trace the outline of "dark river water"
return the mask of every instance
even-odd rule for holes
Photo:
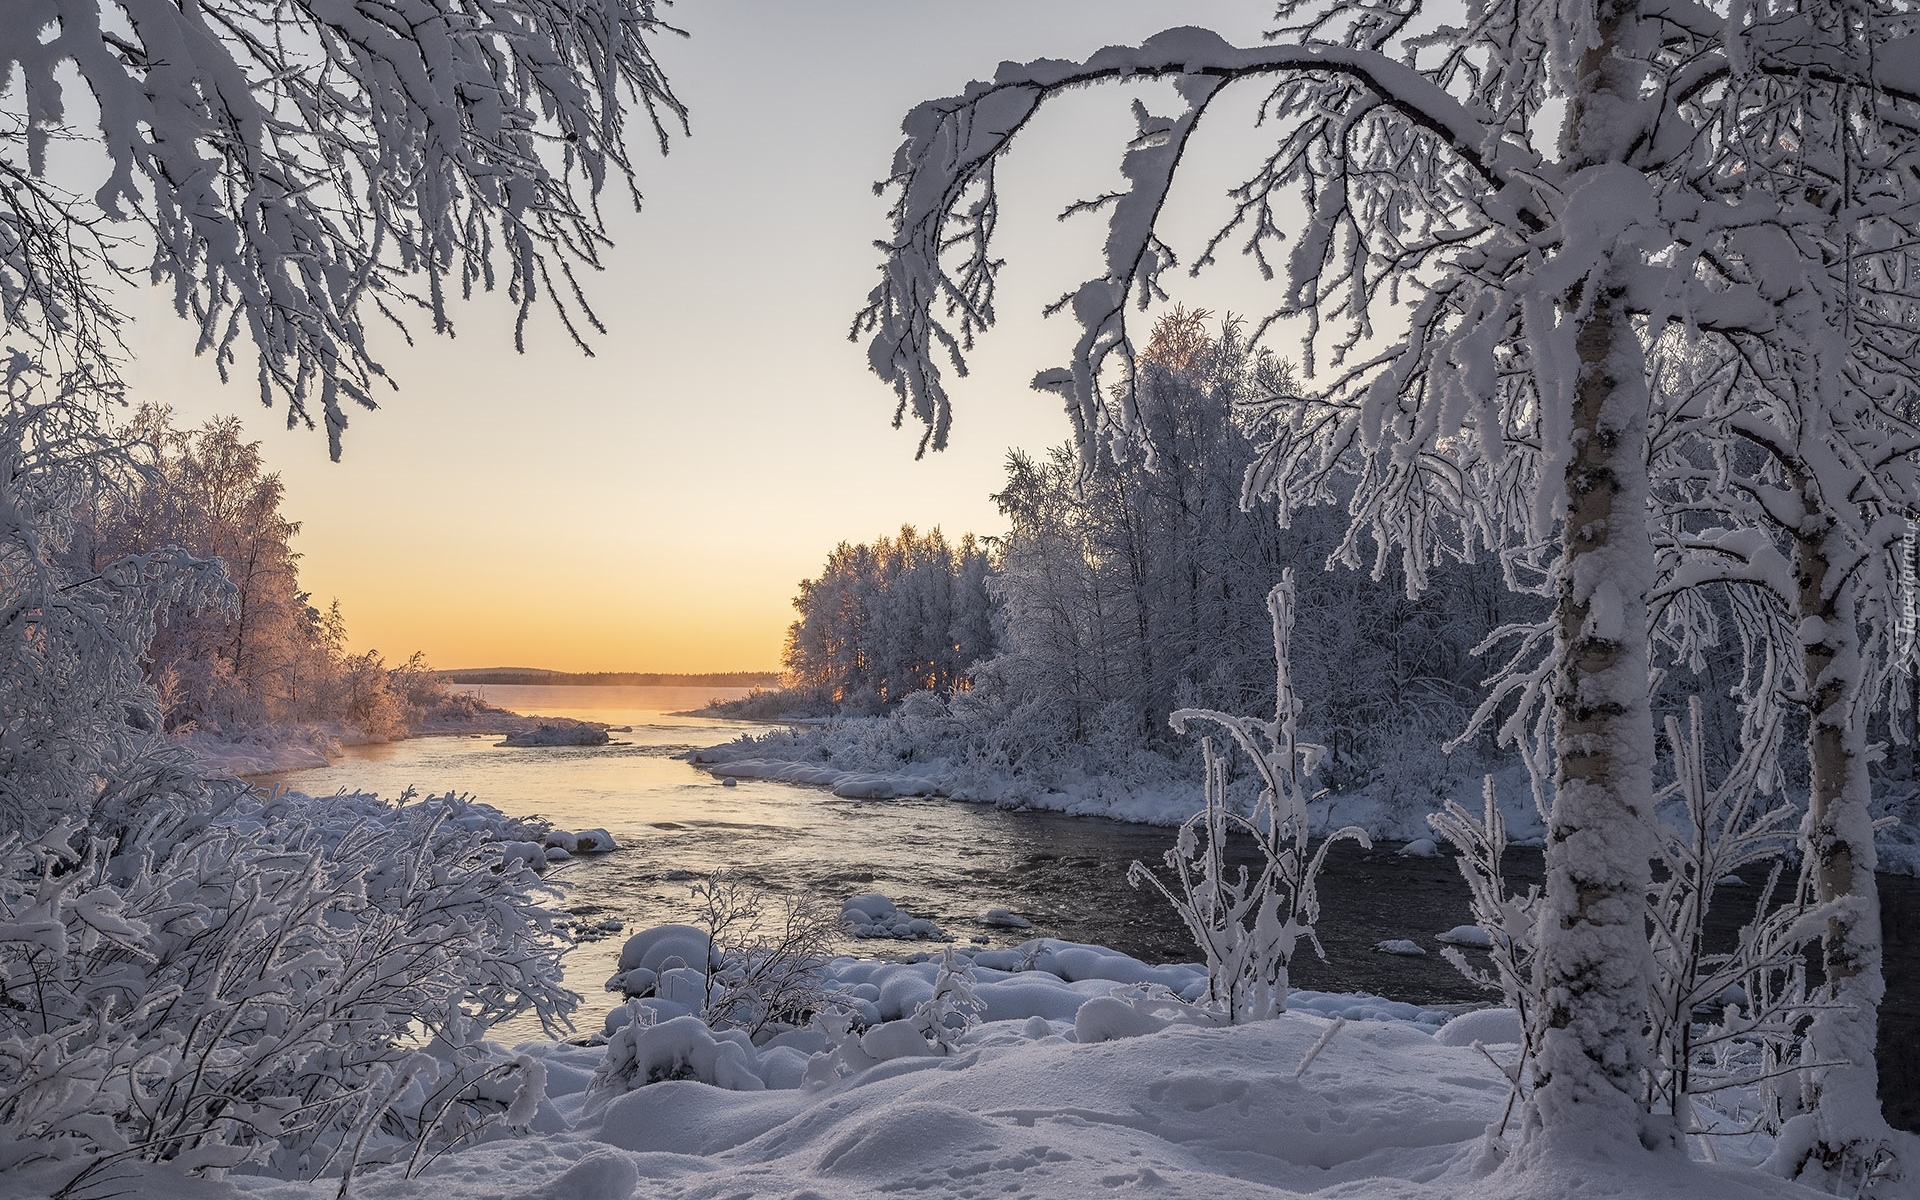
[[[517,711],[581,717],[634,727],[606,748],[501,748],[494,737],[436,737],[355,749],[333,766],[266,777],[316,795],[352,788],[393,796],[410,786],[424,793],[464,791],[513,815],[537,814],[566,829],[607,828],[624,848],[615,854],[579,858],[552,873],[571,887],[566,904],[584,924],[617,917],[629,932],[693,915],[685,876],[730,868],[772,890],[815,895],[833,904],[860,892],[882,891],[909,914],[932,919],[961,941],[984,936],[998,947],[1041,935],[1106,945],[1151,962],[1191,961],[1195,950],[1164,898],[1125,883],[1131,861],[1159,865],[1173,831],[1092,818],[1013,812],[937,799],[847,800],[818,789],[747,780],[726,788],[678,756],[757,727],[672,714],[704,703],[714,689],[487,687],[487,699]],[[1466,888],[1451,858],[1420,859],[1344,844],[1333,851],[1320,885],[1325,963],[1303,950],[1291,977],[1298,988],[1367,992],[1428,1006],[1494,1002],[1440,958],[1434,935],[1470,920]],[[1889,984],[1881,1024],[1881,1083],[1889,1120],[1920,1131],[1920,890],[1912,878],[1881,876]],[[568,957],[567,982],[585,997],[578,1019],[583,1030],[597,1025],[612,999],[602,991],[624,936],[580,944]],[[1539,851],[1510,851],[1510,877],[1519,887],[1539,879]],[[1011,908],[1034,924],[1026,930],[989,929],[978,920],[988,907]],[[1722,933],[1736,927],[1751,902],[1739,889],[1726,889],[1719,914]],[[1387,939],[1411,939],[1428,951],[1424,957],[1388,956],[1373,947]],[[848,940],[844,949],[859,954],[911,953],[907,944]],[[531,1026],[500,1030],[507,1039],[540,1034]]]

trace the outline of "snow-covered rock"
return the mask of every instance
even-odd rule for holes
[[[1476,1042],[1486,1044],[1518,1044],[1522,1039],[1522,1029],[1517,1012],[1512,1008],[1499,1007],[1477,1010],[1461,1014],[1448,1021],[1435,1035],[1436,1041],[1448,1046],[1471,1046]]]
[[[1000,928],[1021,929],[1031,928],[1032,921],[1003,907],[994,907],[986,910],[980,918],[981,923],[990,927]]]
[[[610,852],[619,848],[617,842],[606,830],[598,828],[576,832],[556,828],[548,831],[543,839],[545,845],[562,849],[572,855]]]
[[[1469,948],[1490,949],[1492,944],[1491,937],[1486,930],[1477,925],[1468,924],[1456,926],[1436,936],[1436,940],[1447,944]]]
[[[647,929],[629,937],[623,946],[617,968],[622,974],[643,967],[657,974],[675,967],[720,966],[720,953],[706,930],[687,924],[668,924]]]
[[[844,902],[840,918],[842,926],[855,937],[948,941],[953,940],[947,932],[932,921],[902,913],[888,897],[877,892],[853,897]]]
[[[1374,948],[1377,952],[1402,956],[1423,956],[1428,952],[1414,941],[1407,939],[1391,939],[1378,942]]]
[[[561,747],[606,745],[610,740],[604,727],[594,724],[570,721],[542,722],[531,729],[509,733],[499,745],[503,747]]]

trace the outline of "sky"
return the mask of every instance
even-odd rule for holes
[[[400,658],[419,649],[439,668],[516,665],[572,670],[685,672],[776,669],[798,582],[814,574],[838,541],[868,541],[903,525],[992,535],[1006,528],[992,501],[1010,448],[1039,452],[1071,436],[1059,399],[1027,387],[1035,370],[1063,364],[1077,331],[1066,316],[1042,320],[1041,307],[1097,269],[1102,229],[1096,220],[1055,221],[1067,201],[1111,188],[1132,122],[1123,92],[1078,92],[1050,107],[1016,147],[1003,172],[1001,317],[953,388],[956,416],[949,450],[916,461],[919,427],[890,428],[894,393],[871,373],[847,330],[875,280],[886,207],[871,186],[889,167],[902,118],[917,101],[956,92],[1006,59],[1078,57],[1179,24],[1205,24],[1242,45],[1258,41],[1268,6],[1207,0],[972,0],[964,7],[911,0],[683,0],[666,11],[691,36],[661,42],[659,53],[694,127],[664,159],[641,149],[642,213],[608,207],[615,247],[586,286],[609,331],[584,358],[550,316],[538,319],[524,356],[512,351],[510,302],[498,294],[456,309],[457,337],[382,344],[381,358],[399,385],[378,411],[353,413],[341,462],[329,462],[323,433],[286,429],[284,412],[262,407],[246,365],[224,386],[159,293],[130,298],[133,399],[171,404],[182,426],[236,412],[286,486],[285,514],[301,523],[302,582],[320,604],[340,600],[353,646]],[[1259,143],[1251,122],[1218,115],[1173,216],[1190,253],[1221,211],[1227,167]],[[1263,293],[1250,265],[1233,261],[1176,291],[1176,300],[1221,311],[1257,310]]]

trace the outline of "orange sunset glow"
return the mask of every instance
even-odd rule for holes
[[[564,670],[702,671],[776,669],[796,587],[840,540],[865,541],[905,525],[990,535],[1005,528],[992,502],[1010,446],[1039,451],[1070,436],[1058,399],[1029,390],[1032,373],[1062,360],[1073,339],[1068,319],[1040,321],[1039,310],[1100,259],[1097,222],[1058,224],[1051,215],[1084,189],[1118,177],[1106,147],[1130,137],[1124,110],[1064,117],[1007,164],[1006,185],[1035,195],[1001,222],[1009,259],[1000,306],[1010,319],[982,343],[960,388],[951,448],[915,462],[918,430],[890,428],[894,395],[870,374],[846,327],[871,286],[886,212],[869,185],[888,168],[904,113],[929,94],[957,89],[1004,58],[1076,52],[1090,40],[1139,38],[1167,24],[1164,4],[998,5],[1009,17],[943,29],[931,60],[925,30],[878,3],[813,6],[713,3],[677,15],[693,36],[663,44],[662,59],[692,111],[693,135],[642,165],[643,213],[607,206],[617,243],[587,287],[608,332],[585,358],[544,313],[530,324],[526,355],[514,354],[511,305],[496,295],[453,308],[457,337],[387,338],[378,350],[396,385],[376,412],[352,411],[340,463],[327,462],[325,439],[258,405],[249,379],[223,386],[208,360],[190,357],[165,295],[136,296],[134,400],[168,403],[182,426],[236,411],[286,485],[285,513],[300,523],[301,581],[320,605],[339,598],[353,646],[401,657],[419,648],[440,668],[517,664]],[[768,137],[768,120],[797,97],[828,119],[808,138]],[[1210,3],[1203,15],[1257,38],[1257,9]],[[1232,275],[1219,273],[1206,295],[1232,297]]]

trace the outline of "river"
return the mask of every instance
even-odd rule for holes
[[[319,796],[347,788],[394,796],[410,786],[423,794],[463,791],[512,815],[538,815],[565,829],[606,828],[624,848],[610,855],[584,856],[549,873],[570,886],[565,904],[582,924],[618,917],[629,932],[694,915],[686,878],[729,867],[769,889],[813,895],[834,904],[861,892],[882,891],[908,913],[933,920],[962,942],[982,937],[999,946],[1042,935],[1107,945],[1148,961],[1191,960],[1194,948],[1163,898],[1124,881],[1131,861],[1159,864],[1173,831],[1094,818],[1014,812],[938,799],[850,800],[816,789],[747,779],[728,787],[684,761],[684,754],[764,727],[675,714],[739,692],[721,688],[488,686],[478,689],[488,701],[516,711],[631,725],[607,747],[506,749],[495,736],[433,737],[352,748],[333,765],[262,777]],[[1433,1006],[1490,1000],[1441,959],[1433,935],[1470,920],[1466,891],[1451,858],[1419,859],[1343,845],[1331,856],[1321,884],[1323,963],[1304,951],[1292,974],[1296,987],[1365,992]],[[1888,1116],[1907,1129],[1920,1126],[1920,938],[1920,890],[1912,879],[1881,876],[1888,940],[1888,987],[1880,1053]],[[567,958],[567,982],[586,998],[578,1015],[582,1032],[595,1027],[613,999],[601,990],[625,938],[620,934],[579,945]],[[978,919],[989,906],[1011,909],[1033,921],[1028,930],[988,929]],[[926,945],[848,940],[843,948],[855,953],[904,955]],[[1509,868],[1520,884],[1539,878],[1539,852],[1515,850]],[[1414,939],[1429,952],[1423,957],[1388,955],[1373,948],[1387,939]],[[530,1023],[499,1030],[505,1039],[539,1034]]]

